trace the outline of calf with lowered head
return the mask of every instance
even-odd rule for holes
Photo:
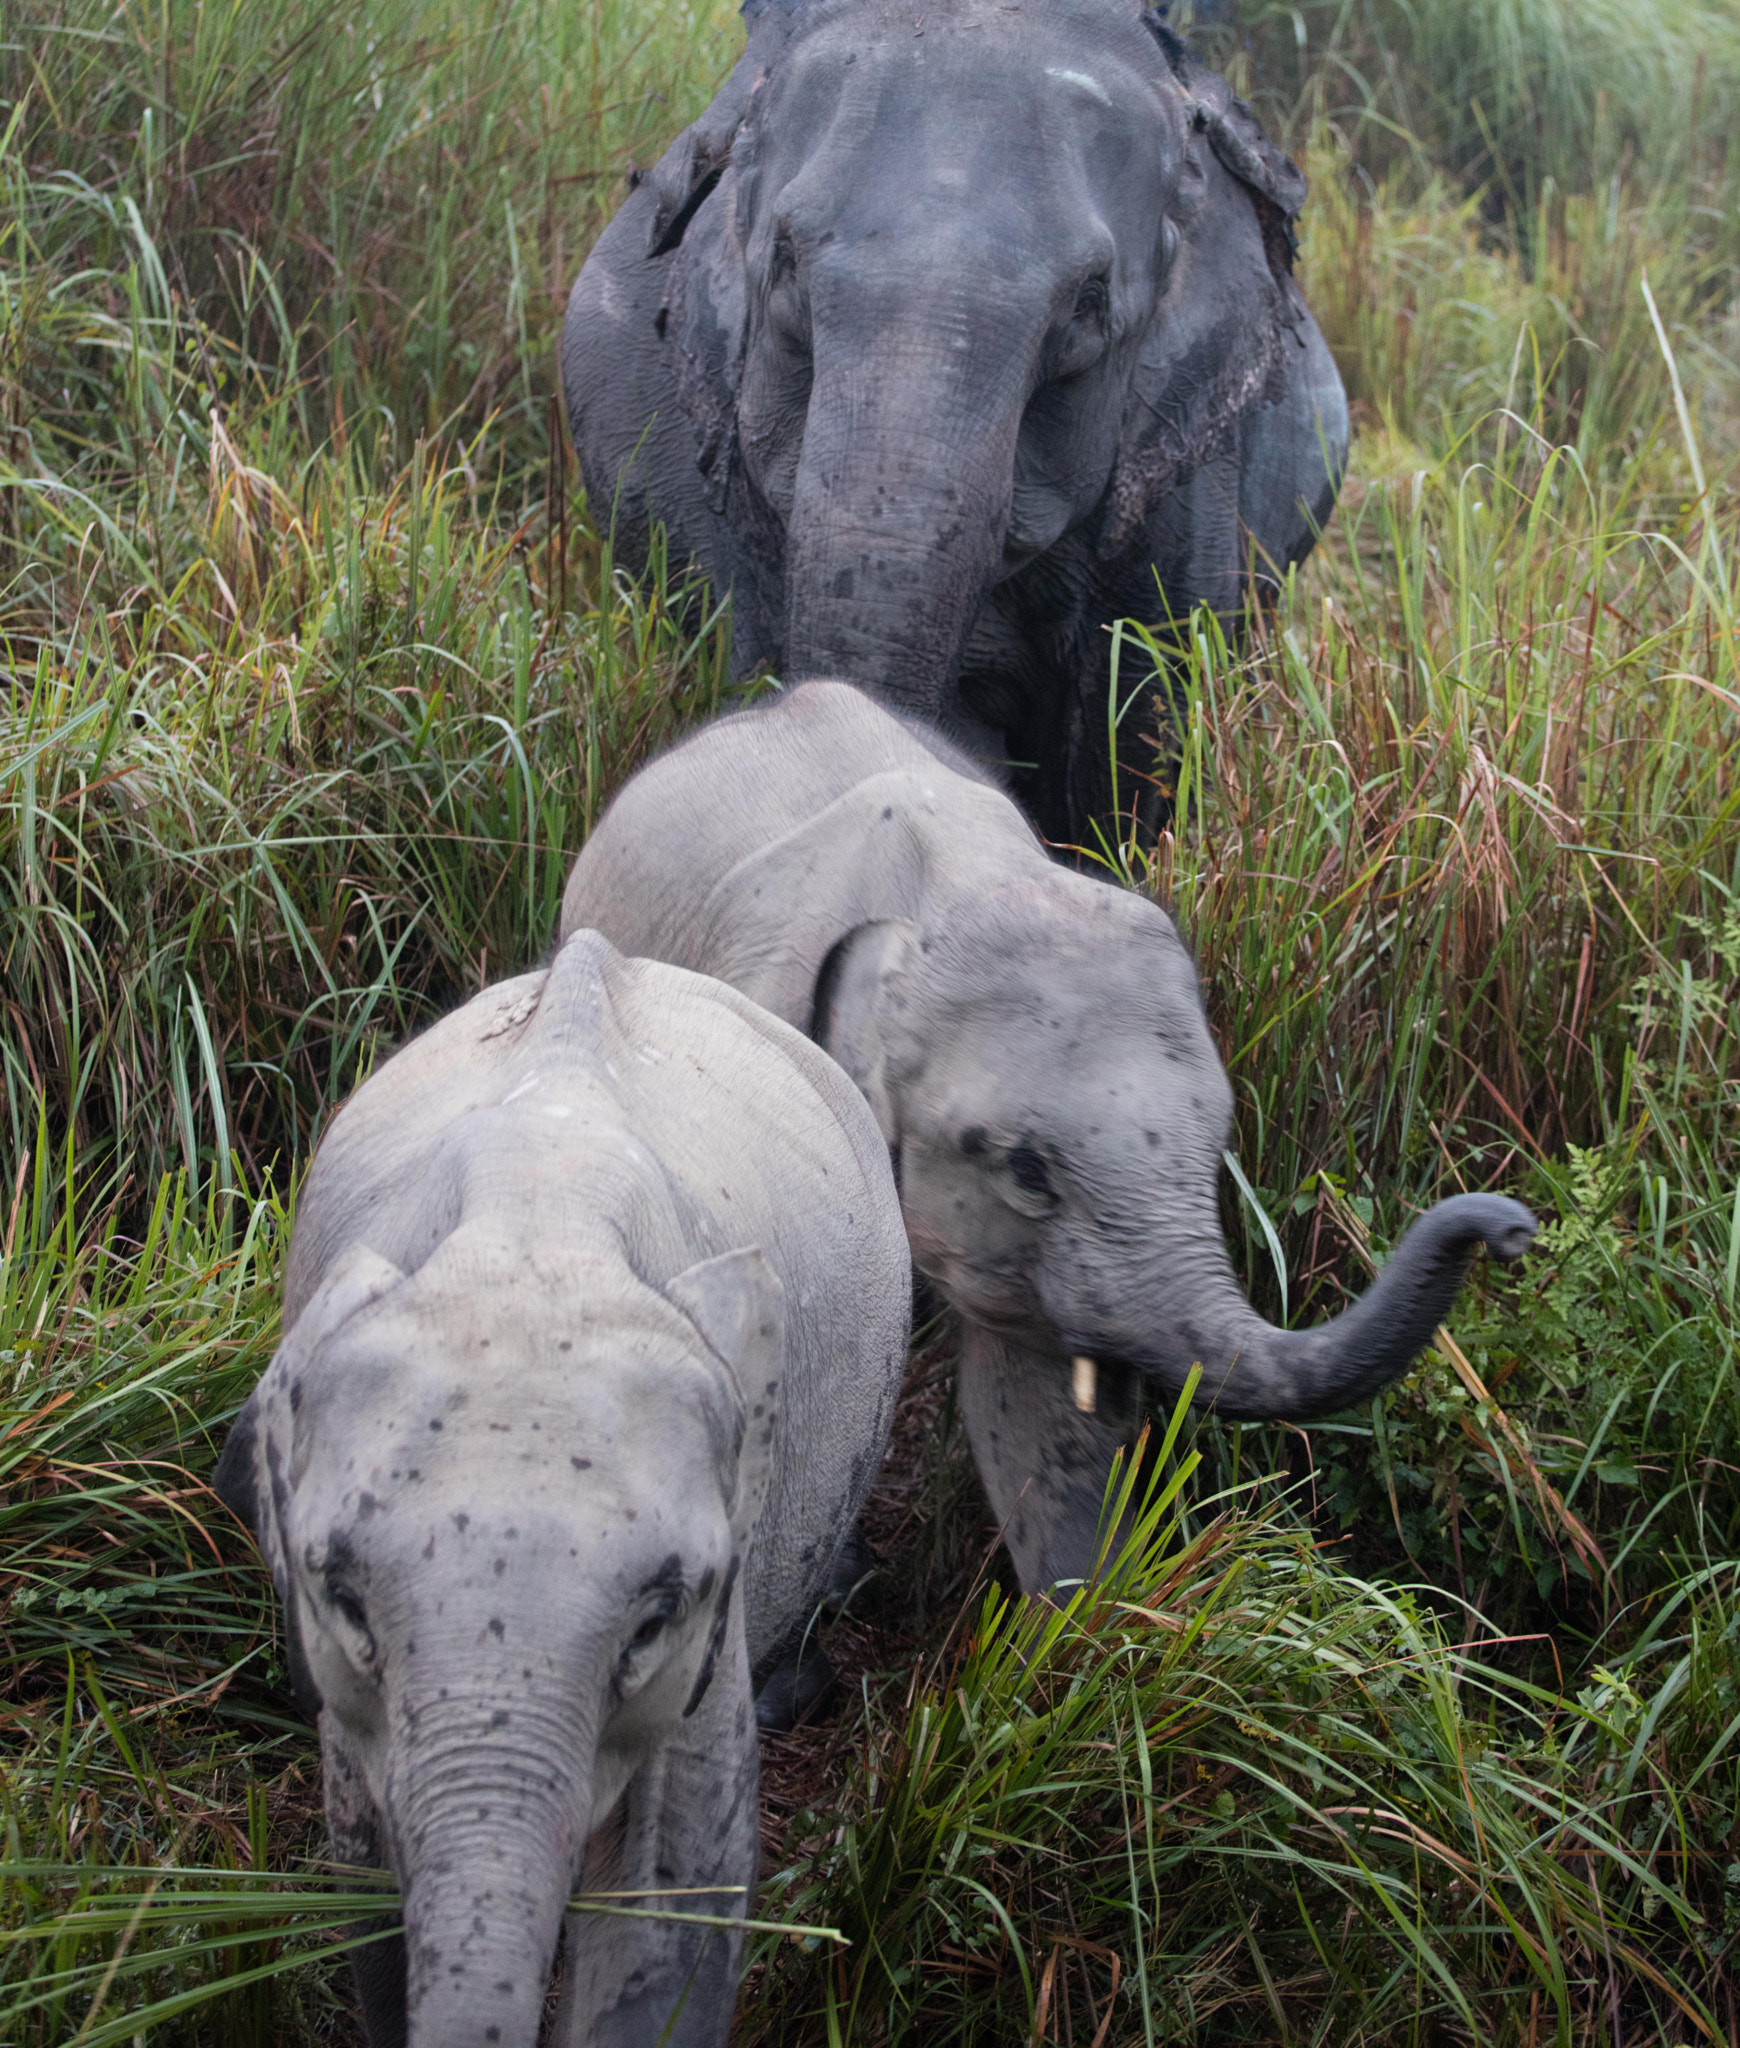
[[[230,1434],[218,1491],[254,1528],[280,1594],[297,1686],[319,1718],[332,1849],[341,1861],[392,1868],[404,1894],[404,1932],[359,1950],[358,1979],[373,2048],[534,2048],[566,1904],[577,1886],[634,1894],[631,1907],[741,1917],[758,1875],[756,1679],[785,1656],[818,1602],[880,1460],[904,1359],[911,1274],[886,1152],[860,1094],[820,1050],[733,990],[668,965],[619,957],[595,932],[571,934],[549,968],[484,992],[390,1060],[342,1108],[319,1149],[298,1205],[280,1348]],[[740,1938],[690,1920],[567,1915],[562,2001],[553,2039],[569,2048],[721,2048],[729,2033]]]

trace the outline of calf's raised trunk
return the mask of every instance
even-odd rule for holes
[[[1143,1270],[1120,1288],[1103,1258],[1093,1279],[1097,1299],[1084,1316],[1077,1306],[1056,1315],[1060,1331],[1073,1350],[1132,1363],[1171,1394],[1180,1390],[1193,1363],[1204,1368],[1197,1400],[1231,1420],[1300,1419],[1335,1412],[1368,1399],[1409,1368],[1450,1311],[1473,1253],[1482,1243],[1501,1260],[1519,1258],[1532,1241],[1536,1221],[1523,1204],[1498,1196],[1464,1194],[1438,1204],[1415,1222],[1365,1294],[1346,1311],[1307,1331],[1287,1331],[1269,1323],[1251,1308],[1232,1271],[1214,1216],[1191,1234],[1171,1228],[1157,1235],[1143,1258]]]

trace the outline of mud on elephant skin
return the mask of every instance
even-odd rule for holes
[[[1231,1090],[1207,1025],[1193,962],[1170,917],[1144,896],[1052,863],[1013,803],[944,742],[841,683],[813,682],[708,728],[642,770],[601,819],[570,875],[562,928],[593,923],[624,948],[712,973],[816,1037],[862,1088],[892,1153],[912,1256],[964,1323],[961,1402],[976,1460],[1027,1589],[1086,1572],[1111,1458],[1128,1436],[1135,1404],[1078,1403],[1073,1358],[1095,1362],[1087,1377],[1177,1394],[1195,1362],[1205,1371],[1197,1399],[1230,1418],[1308,1417],[1364,1400],[1410,1366],[1450,1307],[1477,1246],[1509,1259],[1527,1248],[1534,1220],[1519,1203],[1495,1196],[1457,1196],[1420,1216],[1366,1295],[1345,1313],[1308,1332],[1276,1329],[1253,1312],[1234,1276],[1219,1222],[1219,1178],[1232,1120]]]
[[[808,1623],[880,1459],[904,1362],[911,1273],[885,1148],[861,1098],[831,1060],[734,991],[664,965],[620,958],[596,933],[580,933],[539,973],[483,993],[386,1063],[341,1110],[320,1147],[300,1199],[286,1283],[284,1340],[226,1444],[218,1490],[255,1530],[282,1600],[297,1686],[320,1719],[329,1830],[339,1860],[394,1869],[404,1896],[404,1932],[360,1950],[358,1981],[374,2048],[533,2048],[567,1900],[575,1889],[718,1888],[718,1911],[740,1916],[758,1880],[756,1682]],[[570,1915],[556,2040],[572,2048],[722,2048],[730,2029],[740,1939],[690,1924]]]
[[[1012,764],[1013,786],[1048,837],[1079,842],[1113,803],[1106,723],[1111,619],[1184,617],[1205,602],[1235,624],[1251,576],[1269,587],[1307,553],[1334,500],[1348,440],[1340,377],[1293,277],[1293,229],[1306,181],[1245,107],[1140,0],[941,0],[917,10],[885,0],[768,0],[748,7],[749,46],[716,101],[628,197],[584,266],[567,311],[561,367],[573,436],[596,515],[615,519],[620,559],[645,558],[651,521],[664,522],[672,560],[694,559],[733,594],[737,669],[767,663],[787,679],[837,675],[949,730],[987,761]],[[1127,717],[1125,791],[1153,766],[1150,718]]]

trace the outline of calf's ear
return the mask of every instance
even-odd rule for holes
[[[734,1550],[741,1556],[764,1507],[771,1476],[778,1414],[776,1400],[784,1362],[785,1296],[782,1282],[758,1247],[748,1247],[699,1263],[675,1277],[665,1288],[666,1298],[689,1318],[712,1351],[729,1367],[741,1400],[743,1426],[731,1513]]]
[[[320,1704],[301,1656],[294,1589],[288,1570],[284,1535],[293,1441],[301,1395],[300,1370],[313,1346],[405,1278],[401,1270],[366,1247],[354,1246],[341,1255],[302,1311],[232,1425],[212,1481],[217,1496],[253,1533],[285,1612],[293,1681],[307,1711],[317,1714]]]
[[[886,1142],[893,1148],[899,1143],[899,1120],[890,1070],[893,1012],[904,1003],[907,971],[918,942],[918,926],[903,920],[878,920],[859,925],[836,942],[824,960],[818,976],[809,1036],[844,1069],[868,1101]]]

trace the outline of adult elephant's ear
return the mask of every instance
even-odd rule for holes
[[[706,114],[679,135],[645,179],[655,197],[648,244],[648,258],[663,258],[678,248],[693,217],[718,184],[724,172],[754,82],[744,78],[745,64],[741,62]]]
[[[1240,439],[1244,420],[1277,400],[1285,386],[1287,339],[1302,347],[1303,305],[1291,275],[1292,215],[1304,198],[1304,181],[1221,79],[1194,64],[1168,29],[1162,40],[1173,75],[1170,113],[1181,125],[1179,171],[1160,228],[1165,270],[1155,313],[1141,344],[1096,550],[1108,562],[1139,546],[1159,570],[1168,603],[1179,618],[1201,601],[1224,613],[1238,602],[1242,564],[1239,519]]]
[[[1162,9],[1145,12],[1144,22],[1164,52],[1173,75],[1189,97],[1192,126],[1207,137],[1217,159],[1251,192],[1263,227],[1266,254],[1277,278],[1291,274],[1298,243],[1293,226],[1305,202],[1309,188],[1304,174],[1269,137],[1251,107],[1234,93],[1226,80],[1195,61],[1182,37],[1166,23]]]
[[[1206,132],[1217,159],[1251,192],[1263,230],[1265,253],[1277,282],[1291,277],[1298,246],[1295,223],[1308,195],[1307,177],[1268,136],[1250,107],[1233,93],[1225,80],[1211,73],[1199,72],[1198,107],[1207,115]]]
[[[784,1362],[785,1296],[783,1285],[759,1247],[745,1247],[702,1262],[677,1275],[664,1289],[666,1298],[692,1322],[709,1347],[729,1368],[742,1401],[743,1425],[731,1511],[734,1548],[741,1555],[759,1519],[771,1480],[778,1390]]]
[[[647,251],[650,258],[664,257],[679,247],[690,221],[720,182],[756,90],[783,44],[814,12],[813,0],[746,0],[741,12],[749,30],[749,46],[707,111],[676,139],[646,179],[656,195]]]

